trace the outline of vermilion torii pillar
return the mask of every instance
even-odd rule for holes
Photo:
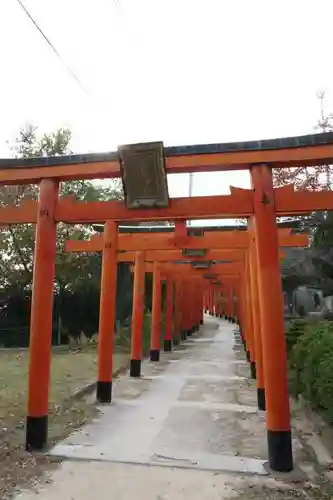
[[[220,292],[217,292],[216,295],[216,315],[217,317],[221,317],[221,297]]]
[[[226,318],[229,322],[231,315],[231,311],[230,296],[230,292],[229,290],[230,286],[228,283],[224,288],[225,299],[226,309]]]
[[[136,254],[134,270],[133,299],[131,333],[131,350],[130,373],[130,377],[141,377],[142,346],[143,325],[144,309],[145,279],[145,269],[144,252],[138,251]]]
[[[166,282],[166,289],[165,312],[165,326],[164,347],[164,351],[169,353],[172,349],[173,339],[173,311],[174,289],[174,283],[172,277],[167,277]]]
[[[249,260],[250,282],[253,317],[253,335],[255,350],[255,354],[257,386],[257,398],[258,408],[263,411],[266,410],[264,375],[262,353],[262,331],[260,313],[260,308],[258,284],[258,276],[257,253],[255,238],[254,221],[252,217],[248,222],[251,235],[249,245]]]
[[[161,326],[162,304],[162,291],[161,274],[160,269],[158,263],[155,263],[154,266],[153,276],[152,303],[152,311],[151,334],[150,360],[154,362],[159,361],[160,357],[160,348]]]
[[[197,312],[197,320],[198,318],[197,325],[198,327],[203,324],[203,312],[204,308],[203,303],[203,286],[202,286],[197,290],[196,299],[196,303],[195,308]]]
[[[203,299],[203,308],[205,313],[207,313],[208,309],[208,293],[206,289],[204,290]]]
[[[208,311],[209,315],[213,316],[213,291],[211,290],[209,290],[208,295]]]
[[[262,344],[266,405],[266,417],[269,465],[274,471],[287,472],[293,469],[292,443],[291,436],[289,401],[288,394],[286,347],[285,342],[282,285],[279,263],[278,236],[276,221],[275,205],[272,174],[271,168],[265,164],[251,167],[251,178],[254,197],[255,231],[258,260],[258,276],[260,300]]]
[[[114,331],[116,311],[117,268],[117,242],[118,228],[116,223],[112,221],[107,221],[105,225],[104,236],[104,243],[102,264],[99,323],[98,346],[98,370],[97,393],[97,400],[102,403],[110,403],[112,395],[112,380],[113,362],[114,340]]]
[[[180,340],[186,340],[187,338],[186,326],[187,316],[186,305],[185,305],[188,299],[186,296],[186,283],[185,279],[183,279],[179,281],[179,288],[180,300],[179,307],[181,312],[180,316],[181,320],[180,327]]]
[[[178,278],[175,282],[175,328],[173,340],[174,345],[178,345],[180,342],[181,337],[182,319],[182,299],[181,280]]]
[[[182,311],[182,315],[181,336],[181,340],[186,340],[188,335],[189,326],[190,306],[190,297],[188,291],[188,281],[184,275],[184,280],[183,280],[181,285],[182,295],[181,303]]]
[[[196,304],[198,289],[200,285],[198,282],[197,287],[190,278],[187,282],[186,290],[186,294],[188,298],[187,315],[187,319],[186,330],[187,336],[190,336],[197,330],[199,322],[197,309]]]
[[[187,336],[191,336],[194,330],[195,326],[195,313],[194,309],[195,303],[195,294],[193,288],[193,284],[190,279],[186,281],[186,286],[185,290],[188,303],[188,306],[184,305],[186,313],[186,323],[185,328]]]
[[[26,450],[41,450],[47,445],[48,427],[48,400],[50,373],[53,305],[54,273],[54,266],[56,251],[56,233],[55,210],[58,197],[59,185],[56,180],[42,180],[40,184],[40,190],[36,231],[33,280],[30,333],[30,354],[28,388],[28,411],[26,431]]]
[[[232,284],[230,284],[229,287],[229,303],[230,311],[229,318],[230,316],[230,321],[232,322],[236,321],[234,319],[234,289]]]
[[[249,256],[249,252],[247,252],[245,262],[245,266],[244,283],[246,294],[246,303],[245,305],[246,309],[247,340],[247,344],[248,350],[247,355],[250,362],[251,372],[252,378],[256,379],[256,355],[254,337],[254,322],[253,317],[254,313],[253,306],[253,298],[251,293],[250,272]]]

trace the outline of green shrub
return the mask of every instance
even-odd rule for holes
[[[151,324],[151,320],[152,318],[151,313],[146,312],[144,316],[143,327],[143,333],[142,344],[143,356],[147,356],[149,354],[150,348],[150,344]]]
[[[331,311],[326,311],[324,314],[323,318],[328,321],[333,321],[333,312]]]
[[[304,396],[315,408],[323,410],[330,423],[333,423],[333,326],[332,322],[323,321],[306,327],[303,335],[299,337],[298,341],[292,349],[291,358],[291,365],[295,372],[296,389],[298,393],[302,393]]]
[[[116,345],[128,350],[130,349],[131,335],[131,331],[129,326],[122,326],[117,329],[115,340]]]
[[[142,346],[143,356],[145,356],[149,353],[150,347],[150,341],[151,319],[151,314],[147,311],[144,315],[143,323],[142,342]],[[125,326],[119,328],[117,332],[116,339],[116,343],[120,346],[129,350],[131,346],[131,325]]]
[[[286,331],[286,341],[287,353],[289,354],[294,346],[298,341],[301,336],[305,333],[306,328],[308,324],[306,320],[302,319],[296,319],[291,322],[291,323],[289,327]]]
[[[143,355],[147,357],[150,351],[151,331],[151,327],[152,315],[150,311],[146,311],[144,318],[143,329],[143,340],[142,344],[143,348]],[[163,345],[164,333],[165,323],[163,315],[162,314],[161,322],[161,326],[160,343],[161,349],[163,349]]]
[[[143,324],[142,341],[142,353],[144,357],[148,356],[150,351],[151,331],[151,327],[152,315],[150,311],[146,310],[144,314]],[[131,325],[127,326],[123,326],[118,328],[116,336],[116,344],[130,351],[131,341]],[[163,342],[165,326],[165,319],[163,314],[161,320],[161,333],[160,340],[161,350],[163,347]]]

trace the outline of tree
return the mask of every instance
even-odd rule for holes
[[[64,249],[65,241],[70,238],[88,238],[93,231],[92,226],[84,225],[58,223],[57,228],[57,250],[55,264],[55,282],[57,314],[63,316],[65,325],[71,334],[77,334],[86,329],[92,334],[97,331],[101,262],[100,254],[85,254],[67,253]],[[2,228],[0,242],[0,337],[2,337],[1,329],[13,324],[26,327],[29,321],[35,232],[35,227],[30,223]],[[70,154],[71,132],[67,129],[60,129],[53,133],[39,136],[35,127],[29,126],[20,130],[12,148],[15,157],[29,157]],[[117,181],[105,186],[89,181],[70,181],[61,183],[60,190],[61,196],[74,194],[78,200],[86,201],[121,199],[121,191]],[[25,185],[23,186],[0,186],[0,206],[21,205],[24,201],[38,198],[38,185]]]
[[[329,294],[333,293],[333,254],[331,250],[333,243],[333,213],[326,211],[313,213],[306,217],[294,217],[291,219],[300,221],[301,226],[309,230],[311,237],[311,246],[309,250],[299,252],[298,261],[295,265],[291,260],[286,263],[286,279],[292,278],[293,281],[299,284],[315,284],[322,287],[325,294]],[[292,183],[294,184],[296,189],[321,191],[322,190],[332,190],[332,165],[326,165],[319,167],[304,167],[275,170],[273,172],[275,186],[281,186]],[[329,132],[333,130],[333,114],[325,111],[325,92],[318,92],[317,97],[320,104],[320,115],[314,130],[320,132]],[[309,272],[304,272],[305,267]]]
[[[9,285],[29,288],[32,282],[33,258],[35,231],[34,224],[14,225],[3,229],[1,235],[0,288]],[[65,240],[79,234],[86,238],[92,233],[92,226],[82,225],[68,225],[60,223],[57,226],[57,250],[55,278],[57,287],[73,287],[77,281],[81,281],[85,275],[94,278],[95,261],[82,254],[69,254],[64,251]],[[31,125],[21,130],[12,147],[16,157],[55,156],[71,153],[70,146],[71,134],[68,129],[60,129],[53,133],[39,137],[36,128]],[[106,187],[87,181],[70,181],[61,183],[60,196],[75,194],[76,198],[83,201],[105,200],[119,198],[119,188],[116,182]],[[23,186],[1,186],[0,191],[0,207],[11,204],[20,205],[26,200],[38,198],[38,185],[25,185]]]
[[[274,183],[276,187],[283,186],[287,184],[293,183],[296,189],[318,190],[331,189],[332,165],[322,165],[324,166],[308,167],[292,167],[280,169],[273,169],[273,173]],[[315,130],[321,133],[333,131],[333,113],[327,113],[325,110],[325,91],[319,91],[317,95],[320,107],[320,116],[315,127]]]

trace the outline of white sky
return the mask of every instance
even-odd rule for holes
[[[72,148],[76,152],[109,151],[124,143],[143,141],[163,140],[165,145],[174,145],[272,138],[312,133],[319,113],[316,91],[323,89],[327,92],[327,110],[333,110],[332,26],[333,0],[130,0],[22,0],[26,6],[87,90],[83,91],[52,52],[15,0],[0,0],[0,156],[10,156],[5,143],[13,138],[19,127],[29,122],[39,126],[41,132],[50,131],[60,126],[69,126],[73,134]],[[227,193],[229,184],[248,187],[247,174],[234,172],[222,174],[214,173],[194,176],[193,195],[202,195]],[[186,196],[188,192],[188,176],[172,176],[169,183],[171,196]]]

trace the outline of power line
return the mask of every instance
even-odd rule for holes
[[[83,85],[72,69],[70,67],[65,61],[55,47],[50,40],[46,35],[32,16],[21,0],[17,0],[18,3],[24,11],[25,13],[36,28],[42,36],[51,49],[59,59],[62,63],[63,65],[70,74],[72,77],[86,94],[89,94],[87,90]]]

